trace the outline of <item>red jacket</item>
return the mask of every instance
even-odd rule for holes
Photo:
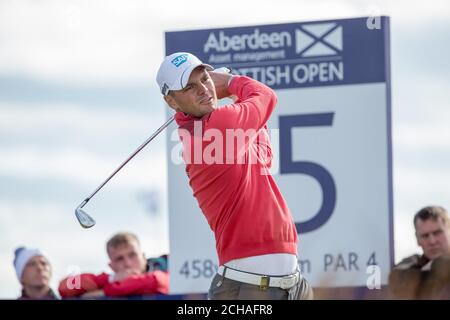
[[[121,281],[116,281],[109,284],[109,274],[105,273],[97,275],[86,273],[80,275],[79,284],[79,288],[76,288],[77,280],[74,276],[68,277],[64,279],[60,282],[58,290],[62,298],[82,296],[84,293],[96,290],[103,289],[106,296],[127,296],[134,295],[157,294],[168,294],[169,288],[169,275],[167,272],[156,270],[157,271],[148,272],[141,275],[137,275],[131,276]]]
[[[297,232],[289,209],[277,185],[268,171],[272,154],[266,124],[277,102],[277,97],[270,88],[259,82],[244,76],[235,76],[230,83],[229,92],[239,98],[236,102],[219,108],[201,118],[197,118],[180,112],[176,114],[180,138],[183,144],[183,154],[190,185],[202,211],[215,235],[217,251],[220,265],[234,259],[273,253],[284,253],[297,254]],[[230,139],[227,135],[227,129],[253,130],[256,134],[237,146],[238,139],[234,137],[234,150],[225,148]],[[213,162],[205,157],[212,154],[217,161]],[[217,132],[221,133],[223,140],[217,141],[218,137]],[[219,147],[214,148],[213,143]]]

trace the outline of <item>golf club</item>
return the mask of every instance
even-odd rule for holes
[[[101,185],[76,208],[75,213],[76,217],[83,228],[89,228],[95,225],[95,220],[88,214],[82,209],[98,191],[104,187],[106,183],[108,183],[111,178],[118,172],[138,153],[151,141],[161,132],[174,120],[174,116],[172,116],[158,129],[135,151],[104,181]]]

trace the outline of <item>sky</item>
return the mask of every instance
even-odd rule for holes
[[[157,68],[164,55],[164,32],[191,29],[213,28],[348,18],[383,14],[391,17],[391,50],[395,260],[420,251],[415,242],[411,217],[424,205],[437,204],[450,209],[450,90],[450,64],[446,61],[450,37],[450,8],[446,0],[431,0],[424,6],[422,1],[293,0],[265,1],[227,1],[220,12],[213,9],[210,2],[198,0],[188,2],[176,0],[169,3],[139,0],[66,1],[46,0],[0,0],[0,298],[14,298],[19,295],[20,287],[12,268],[13,250],[21,245],[41,248],[50,258],[54,272],[52,286],[56,289],[57,281],[69,273],[77,270],[95,272],[109,271],[104,244],[110,236],[121,230],[131,230],[139,235],[144,250],[149,257],[169,252],[165,140],[162,135],[132,160],[85,208],[97,221],[94,233],[81,229],[74,217],[74,209],[87,196],[165,120],[166,114],[155,80]]]

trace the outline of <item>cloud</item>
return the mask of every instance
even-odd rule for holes
[[[118,132],[130,134],[142,133],[142,131],[148,130],[149,126],[158,124],[154,119],[154,114],[140,112],[138,113],[129,112],[133,110],[119,110],[115,109],[105,110],[99,110],[94,107],[89,108],[80,108],[80,105],[63,103],[53,104],[46,104],[40,103],[38,106],[30,104],[19,104],[0,102],[0,130],[12,133],[25,133],[30,130],[41,132],[45,130],[50,130],[54,132],[67,132],[68,129],[80,134],[84,132],[92,133],[109,135],[114,133],[118,136]],[[161,111],[158,115],[162,115],[162,101],[161,104]]]
[[[57,151],[42,150],[37,147],[27,147],[23,148],[1,148],[2,156],[0,159],[0,174],[31,179],[43,178],[48,179],[56,178],[90,186],[98,184],[108,177],[126,158],[121,159],[118,157],[103,157],[99,154],[88,152],[84,150],[68,149]],[[120,177],[120,187],[125,189],[131,186],[138,187],[143,187],[148,186],[150,180],[157,181],[162,181],[166,175],[166,165],[163,153],[157,153],[145,158],[141,157],[133,160],[123,171],[118,173],[117,177]]]
[[[145,1],[126,3],[122,1],[74,1],[70,2],[40,1],[39,6],[29,1],[16,1],[4,6],[0,19],[1,36],[3,43],[0,55],[1,67],[4,71],[38,76],[42,78],[63,78],[67,81],[88,81],[94,79],[108,83],[112,78],[117,81],[149,80],[150,74],[145,63],[156,49],[155,43],[162,43],[162,34],[157,38],[152,24],[157,13],[150,11]],[[159,46],[158,56],[162,57],[162,48]]]
[[[269,1],[231,1],[227,3],[229,8],[239,8],[239,10],[210,8],[207,14],[200,14],[198,10],[206,5],[204,1],[192,1],[187,5],[181,1],[168,4],[162,2],[141,0],[126,2],[118,0],[102,1],[69,1],[61,2],[49,0],[36,3],[32,1],[12,1],[4,2],[0,11],[0,39],[2,39],[2,49],[0,53],[0,68],[2,72],[23,74],[44,79],[58,79],[65,82],[99,82],[103,83],[146,82],[153,81],[157,67],[164,54],[164,31],[235,26],[243,24],[240,12],[246,12],[245,24],[267,24],[370,15],[372,8],[393,16],[393,20],[416,24],[424,20],[435,20],[440,18],[445,21],[450,15],[450,10],[445,0],[437,0],[431,5],[425,7],[421,4],[409,1],[285,1],[281,2]]]
[[[449,117],[444,117],[442,123],[433,123],[435,122],[424,123],[413,126],[409,124],[401,124],[396,129],[396,142],[398,147],[404,149],[413,149],[419,154],[432,150],[441,151],[442,155],[446,154],[450,157],[450,150],[448,149],[450,144],[450,130],[448,123],[445,119],[450,119]]]
[[[150,118],[146,118],[142,113],[135,114],[125,111],[109,111],[85,110],[81,111],[75,106],[48,106],[34,107],[0,104],[0,149],[2,156],[0,160],[0,174],[31,178],[55,178],[92,185],[98,184],[108,176],[142,143],[161,125]],[[166,161],[164,153],[165,139],[163,133],[138,154],[122,172],[126,172],[121,179],[121,187],[126,188],[132,186],[143,186],[148,185],[150,179],[154,181],[164,181],[166,173]]]

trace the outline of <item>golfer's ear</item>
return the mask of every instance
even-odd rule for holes
[[[169,106],[171,108],[176,111],[179,111],[179,109],[178,105],[175,100],[171,95],[166,95],[165,94],[164,99]]]

